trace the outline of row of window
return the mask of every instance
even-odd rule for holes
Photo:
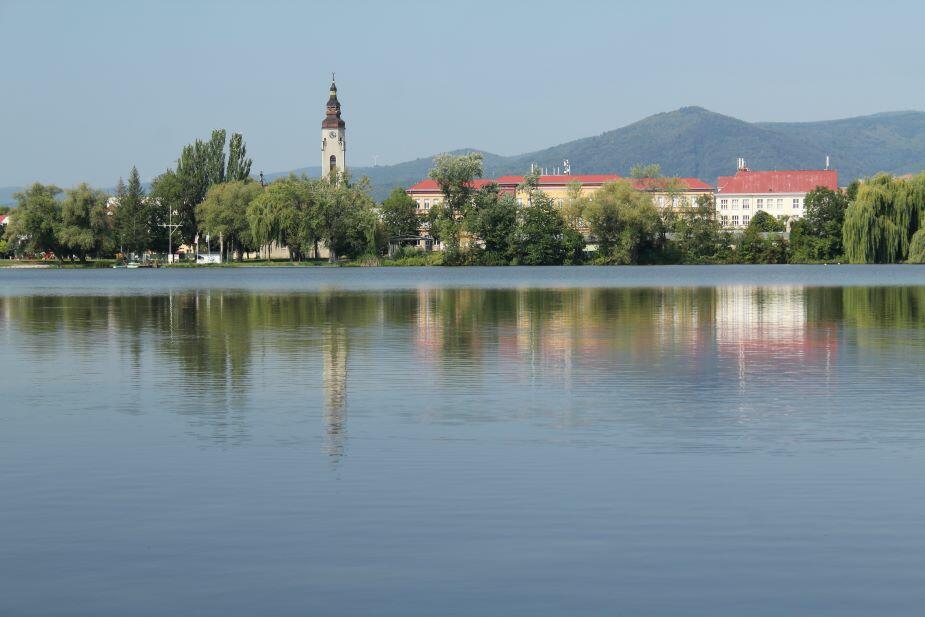
[[[730,216],[726,215],[720,215],[720,221],[723,226],[730,226]],[[731,215],[731,226],[738,226],[740,223],[740,219],[739,215]],[[741,226],[748,226],[750,219],[750,215],[741,215]],[[777,220],[784,220],[786,216],[782,215],[778,215]]]
[[[756,198],[755,203],[757,210],[770,209],[782,210],[784,207],[784,198]],[[724,198],[719,200],[720,210],[733,209],[740,209],[740,199],[726,199]],[[750,209],[751,205],[751,198],[741,198],[741,209],[746,210]],[[801,198],[792,198],[792,209],[799,209],[803,206]]]

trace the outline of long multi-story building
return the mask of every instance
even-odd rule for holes
[[[724,227],[736,228],[747,227],[752,217],[759,211],[763,211],[782,220],[792,220],[804,216],[806,194],[821,186],[833,190],[838,190],[838,176],[835,170],[752,171],[746,167],[744,161],[740,159],[738,172],[733,176],[723,176],[718,178],[715,198],[717,215]]]
[[[714,196],[717,217],[725,228],[746,228],[756,212],[763,211],[782,220],[794,220],[805,215],[805,195],[818,187],[838,190],[838,171],[827,169],[817,170],[753,171],[747,168],[743,159],[739,159],[739,169],[735,175],[719,177],[715,188],[696,178],[623,178],[616,174],[543,175],[539,177],[537,187],[561,207],[575,194],[593,199],[594,193],[607,183],[625,181],[636,189],[650,194],[655,205],[661,209],[669,208],[674,209],[694,205],[701,195]],[[418,212],[423,215],[442,201],[443,196],[436,181],[428,179],[409,187],[407,192],[417,204]],[[523,188],[524,176],[509,175],[493,179],[479,179],[472,182],[473,188],[479,189],[491,184],[497,184],[501,193],[513,195],[521,205],[527,199]]]
[[[537,188],[548,196],[560,208],[576,191],[579,196],[593,198],[593,194],[605,184],[618,181],[628,181],[635,189],[650,193],[656,206],[679,208],[686,205],[693,205],[699,196],[712,194],[714,188],[695,178],[624,178],[611,174],[588,174],[584,175],[539,175]],[[443,196],[436,181],[427,178],[405,190],[416,201],[419,214],[425,214],[436,205],[442,202]],[[525,190],[519,187],[524,183],[524,176],[508,175],[493,179],[479,179],[473,181],[472,188],[479,189],[491,184],[496,184],[502,194],[512,194],[521,205],[526,199]]]

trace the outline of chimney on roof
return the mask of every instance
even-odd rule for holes
[[[744,158],[740,157],[737,160],[737,171],[748,171],[748,169],[746,165],[746,161]]]
[[[830,156],[828,155],[826,155],[825,162],[825,169],[827,172],[830,168]]]

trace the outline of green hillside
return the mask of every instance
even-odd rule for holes
[[[621,128],[537,151],[508,157],[485,153],[485,175],[522,174],[529,170],[531,162],[549,168],[561,166],[563,159],[570,159],[572,173],[613,173],[627,175],[634,164],[658,162],[666,175],[694,177],[714,185],[718,176],[734,173],[736,159],[743,156],[753,170],[822,168],[827,154],[831,156],[832,166],[839,171],[841,184],[882,171],[901,174],[925,170],[925,112],[912,111],[894,112],[831,121],[796,123],[749,123],[698,107],[686,107],[675,111],[657,114]],[[352,168],[354,177],[369,176],[376,199],[383,199],[394,187],[406,187],[425,178],[433,159],[428,157],[393,165]],[[0,188],[0,204],[12,202],[12,194],[18,187]],[[305,167],[293,171],[314,176],[320,174],[320,167]],[[269,179],[290,173],[268,174]]]
[[[639,163],[659,163],[666,175],[695,177],[713,185],[719,175],[734,174],[736,158],[744,157],[752,169],[807,169],[823,167],[826,155],[831,156],[832,166],[840,172],[840,182],[845,185],[854,179],[884,171],[899,174],[925,170],[925,112],[897,112],[823,122],[793,123],[750,123],[694,106],[657,114],[622,128],[537,151],[509,157],[486,155],[486,176],[527,171],[532,163],[551,168],[569,158],[573,173],[608,173],[628,174],[632,166]],[[353,169],[355,175],[368,175],[372,181],[376,195],[381,197],[396,186],[406,186],[426,177],[432,157],[391,166]]]

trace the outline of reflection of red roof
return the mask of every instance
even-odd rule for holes
[[[836,191],[838,187],[837,171],[831,170],[808,170],[806,171],[738,171],[735,176],[727,176],[718,178],[718,192],[730,194],[759,193],[805,193],[821,186]]]
[[[426,179],[408,188],[407,192],[411,193],[418,192],[439,192],[440,190],[438,183],[432,179]],[[479,189],[497,181],[489,179],[475,179],[470,184],[471,187],[475,189]]]

